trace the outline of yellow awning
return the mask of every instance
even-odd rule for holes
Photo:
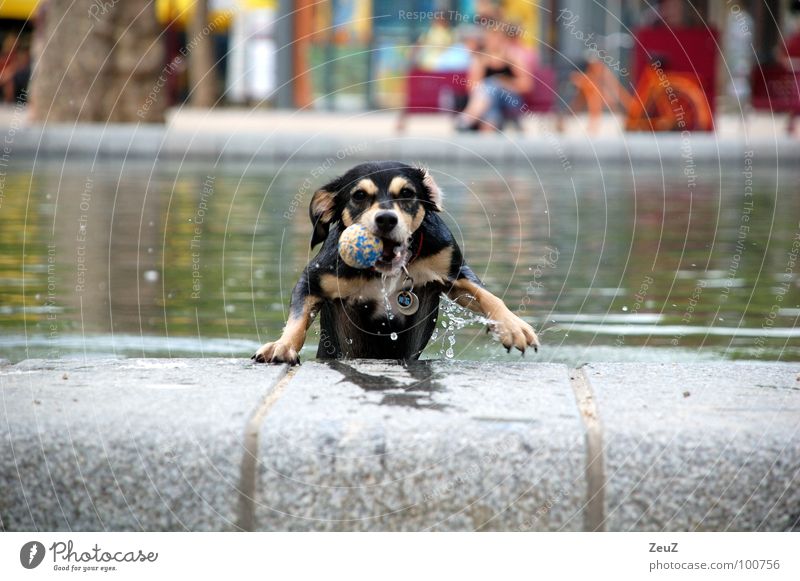
[[[22,20],[32,19],[35,15],[36,8],[39,0],[0,0],[0,18]]]
[[[226,29],[230,24],[232,12],[239,9],[244,10],[260,8],[277,8],[277,0],[229,0],[218,1],[210,0],[211,9],[209,13],[209,23],[214,23],[216,29]],[[162,24],[173,22],[183,26],[187,23],[193,11],[193,6],[196,0],[156,0],[156,13],[159,20]],[[0,0],[0,18],[23,20],[33,19],[39,0]]]
[[[233,12],[237,10],[245,10],[259,8],[277,8],[277,0],[209,0],[210,7],[209,14],[209,24],[214,24],[215,30],[223,30],[228,28],[232,19]],[[156,13],[159,21],[163,24],[173,23],[181,26],[185,26],[193,13],[193,7],[196,0],[156,0]]]

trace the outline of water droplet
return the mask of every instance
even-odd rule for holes
[[[398,337],[397,333],[394,332],[390,334],[390,338],[391,340],[396,341]]]
[[[622,311],[626,312],[628,311],[628,307],[627,306],[623,306],[622,309]]]

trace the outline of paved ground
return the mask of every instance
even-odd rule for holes
[[[574,370],[558,364],[504,364],[438,361],[404,365],[374,361],[321,363],[308,362],[299,368],[257,366],[239,359],[133,359],[73,361],[31,360],[0,368],[0,525],[7,530],[649,530],[800,530],[800,376],[796,365],[733,363],[684,365],[666,364],[595,364]]]

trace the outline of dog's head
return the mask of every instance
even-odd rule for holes
[[[387,273],[398,272],[409,260],[409,245],[413,234],[420,226],[427,212],[438,212],[442,210],[442,193],[427,170],[398,162],[387,161],[360,164],[315,192],[309,210],[313,228],[311,243],[312,248],[327,238],[331,224],[338,222],[345,228],[358,222],[383,240],[383,254],[375,266],[377,270]]]

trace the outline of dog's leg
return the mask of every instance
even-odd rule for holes
[[[475,312],[482,314],[493,322],[488,326],[508,351],[513,347],[524,353],[527,347],[531,346],[538,352],[539,342],[536,333],[530,325],[508,309],[504,302],[486,289],[468,266],[462,266],[458,277],[453,283],[447,294],[455,302]]]
[[[266,343],[250,358],[259,363],[287,363],[291,365],[299,364],[299,353],[305,341],[306,333],[322,303],[322,299],[309,293],[307,280],[304,275],[293,290],[289,318],[278,341]]]

